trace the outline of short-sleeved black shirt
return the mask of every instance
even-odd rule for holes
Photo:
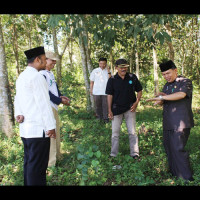
[[[137,92],[138,92],[142,90],[142,86],[136,75],[131,73],[126,73],[125,78],[123,79],[116,73],[117,74],[109,78],[108,83],[107,81],[106,91],[105,93],[113,96],[112,109],[113,115],[118,115],[123,113],[129,110],[133,104],[136,100],[135,90]]]
[[[182,99],[175,101],[164,101],[163,108],[163,130],[170,130],[186,128],[190,128],[194,126],[193,115],[191,106],[192,102],[192,89],[193,91],[192,81],[182,76],[178,76],[174,82],[170,83],[166,83],[164,87],[163,88],[163,92],[169,95],[170,94],[178,92],[182,92],[186,93],[186,97]]]

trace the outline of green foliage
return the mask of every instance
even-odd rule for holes
[[[1,139],[0,148],[0,185],[23,185],[23,151],[21,138],[19,136],[15,136],[10,139],[6,137],[0,133],[0,141]]]
[[[152,56],[152,45],[156,46],[158,61],[165,57],[169,58],[167,42],[172,42],[175,54],[175,62],[180,73],[183,65],[185,75],[193,80],[194,90],[193,106],[195,125],[191,132],[186,148],[190,153],[190,158],[195,180],[187,185],[199,185],[200,175],[200,152],[199,148],[200,130],[200,116],[199,107],[200,103],[199,84],[199,74],[198,37],[199,23],[197,15],[140,15],[112,14],[92,15],[65,14],[61,15],[16,15],[16,19],[8,15],[2,15],[2,21],[4,32],[7,65],[12,97],[15,95],[16,63],[14,51],[13,24],[16,24],[19,64],[20,71],[23,71],[26,65],[26,60],[23,51],[32,46],[43,45],[43,41],[50,47],[52,38],[51,32],[53,27],[57,27],[59,47],[63,47],[63,40],[71,35],[73,47],[71,51],[73,55],[73,67],[70,66],[67,52],[63,57],[62,76],[62,84],[61,88],[62,93],[71,99],[71,105],[67,107],[63,106],[59,107],[61,130],[61,147],[62,157],[58,162],[56,167],[48,168],[47,173],[47,185],[54,185],[170,185],[184,185],[183,180],[172,177],[168,170],[168,165],[162,142],[162,110],[158,107],[152,107],[152,103],[146,103],[144,100],[153,96],[154,84]],[[140,79],[144,88],[143,97],[137,111],[137,121],[136,126],[139,139],[139,146],[141,158],[141,162],[134,161],[129,155],[129,149],[128,132],[123,121],[120,138],[120,152],[115,159],[110,159],[111,139],[111,123],[103,124],[97,121],[93,112],[86,112],[86,95],[77,41],[78,37],[83,31],[87,31],[89,48],[92,60],[98,67],[98,58],[102,55],[109,59],[111,49],[114,60],[124,56],[129,62],[131,58],[135,60],[135,49],[139,53]],[[16,135],[12,138],[7,138],[0,132],[0,185],[23,185],[23,145],[19,133],[18,123],[15,127]],[[165,82],[159,71],[159,84],[160,90]],[[165,27],[168,23],[172,30],[172,37],[167,34]],[[120,165],[121,169],[112,170],[114,165]],[[87,40],[84,35],[83,41]],[[135,71],[135,61],[133,66]],[[56,77],[56,67],[54,72]]]
[[[140,163],[134,160],[129,156],[129,148],[128,133],[124,120],[121,127],[119,153],[116,158],[112,159],[109,156],[111,148],[111,123],[103,124],[95,119],[94,113],[88,113],[85,109],[86,99],[83,98],[84,94],[81,82],[68,72],[63,77],[63,86],[62,91],[66,91],[69,98],[74,97],[69,107],[59,107],[59,111],[61,124],[61,149],[62,157],[57,163],[56,167],[47,168],[47,185],[84,185],[88,186],[95,185],[104,185],[115,186],[119,185],[128,186],[148,186],[152,185],[163,186],[168,186],[185,185],[183,180],[175,178],[169,173],[167,159],[162,142],[162,111],[159,107],[153,108],[151,104],[143,103],[138,107],[136,118],[136,127],[139,139],[139,146],[141,159]],[[19,133],[17,124],[15,129],[16,135],[12,138],[8,138],[0,134],[0,185],[23,185],[23,145]],[[200,132],[199,125],[200,127],[199,98],[199,91],[195,88],[193,106],[194,110],[195,126],[192,130],[186,148],[190,153],[191,164],[194,172],[194,181],[187,184],[189,185],[199,185],[200,175],[200,161],[199,157],[200,153],[199,146]],[[122,169],[112,169],[116,165],[120,165]],[[144,99],[149,95],[144,91]]]
[[[77,169],[77,174],[81,174],[80,179],[80,185],[92,185],[100,184],[104,183],[100,181],[99,182],[98,177],[101,176],[101,168],[100,163],[98,160],[101,156],[101,152],[97,149],[99,149],[97,145],[90,146],[87,147],[87,146],[80,144],[82,145],[78,145],[77,150],[77,158],[78,162]]]
[[[50,15],[48,22],[48,25],[52,27],[56,27],[59,23],[61,21],[65,21],[65,16],[63,15]]]

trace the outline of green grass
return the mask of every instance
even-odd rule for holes
[[[154,107],[150,104],[145,104],[143,100],[137,110],[137,131],[139,139],[139,145],[141,160],[140,162],[134,161],[129,155],[129,146],[128,135],[125,122],[122,123],[120,138],[119,154],[114,160],[109,157],[111,146],[111,123],[105,124],[100,123],[96,120],[93,112],[87,112],[85,109],[86,102],[84,90],[82,84],[76,85],[76,83],[68,82],[68,94],[72,99],[71,106],[67,107],[59,106],[59,112],[61,124],[61,149],[62,157],[57,163],[56,167],[47,168],[47,185],[88,185],[99,185],[114,186],[118,185],[129,186],[147,186],[152,185],[163,186],[173,186],[185,184],[183,180],[172,177],[168,170],[167,158],[162,143],[162,110],[158,107]],[[16,125],[15,129],[16,135],[9,139],[0,133],[0,185],[23,185],[23,145],[19,133],[18,125]],[[199,104],[200,95],[196,89],[194,95],[193,108],[194,112],[195,126],[192,130],[186,148],[190,154],[191,165],[194,172],[194,180],[186,185],[200,185],[200,119]],[[119,170],[113,170],[112,167],[117,164],[120,164],[122,168]]]

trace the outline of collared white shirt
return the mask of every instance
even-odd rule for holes
[[[49,95],[48,86],[44,77],[33,67],[27,66],[27,68],[21,73],[16,82],[16,94],[14,103],[15,111],[15,117],[18,115],[24,115],[24,122],[19,124],[20,132],[20,136],[26,138],[34,138],[43,137],[43,131],[48,131],[56,128],[56,124],[50,103],[50,99]],[[49,136],[45,134],[45,138]]]
[[[109,76],[108,72],[106,68],[102,70],[99,66],[98,68],[96,68],[91,72],[90,76],[90,80],[93,81],[94,81],[93,90],[93,95],[106,95],[105,92],[107,83]]]
[[[45,75],[49,90],[52,94],[58,97],[59,97],[57,88],[55,79],[54,75],[51,71],[47,70],[42,70],[39,72],[43,75]],[[58,106],[51,101],[50,100],[51,106],[57,110],[58,110]]]

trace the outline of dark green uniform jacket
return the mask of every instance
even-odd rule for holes
[[[163,88],[163,92],[167,94],[170,94],[178,92],[182,92],[186,93],[186,97],[180,100],[174,101],[164,101],[163,108],[163,130],[176,130],[186,128],[190,128],[194,126],[194,123],[192,110],[191,106],[192,102],[192,89],[193,91],[192,81],[182,76],[178,76],[174,82],[170,83],[166,83],[164,87]]]

